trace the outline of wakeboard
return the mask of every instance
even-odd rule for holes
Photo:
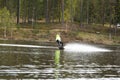
[[[57,47],[60,49],[58,50],[63,50],[65,48],[62,46]]]
[[[63,50],[64,49],[63,44],[63,42],[59,42],[58,45],[59,50]]]

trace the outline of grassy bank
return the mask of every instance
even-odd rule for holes
[[[33,26],[26,24],[20,24],[22,25],[18,25],[20,26],[16,28],[16,27],[11,28],[7,29],[7,36],[5,39],[3,35],[4,33],[4,28],[0,28],[0,39],[4,39],[21,40],[37,41],[44,42],[53,42],[55,41],[55,37],[56,33],[60,32],[61,34],[61,36],[64,42],[68,42],[75,41],[91,43],[109,44],[111,45],[114,44],[120,44],[120,37],[118,32],[117,35],[118,36],[113,36],[113,33],[111,36],[109,33],[109,28],[105,26],[106,27],[101,27],[97,25],[92,26],[88,26],[84,25],[85,26],[81,27],[77,24],[68,24],[66,28],[66,25],[62,26],[64,25],[58,24],[38,24],[33,27]]]

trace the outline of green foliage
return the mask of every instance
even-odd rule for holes
[[[5,27],[9,26],[10,22],[9,23],[10,19],[10,13],[7,9],[6,7],[0,10],[0,17],[1,21],[0,21],[2,25],[3,26],[7,26]]]
[[[120,0],[64,0],[64,21],[73,21],[71,20],[78,22],[86,23],[88,19],[88,23],[98,23],[100,24],[105,23],[109,23],[112,16],[112,21],[116,22],[114,23],[119,23],[120,19]],[[20,19],[24,22],[28,22],[33,20],[37,22],[39,20],[44,20],[48,19],[49,22],[61,22],[62,20],[62,15],[61,17],[62,9],[62,0],[20,0]],[[13,13],[17,14],[16,6],[17,8],[17,0],[0,0],[0,7],[1,9],[5,7],[8,9],[10,14]]]
[[[120,0],[116,0],[115,11],[115,24],[120,23]]]
[[[65,21],[69,21],[70,19],[71,11],[70,13],[70,8],[71,4],[70,1],[68,1],[66,0],[66,4],[64,5],[66,5],[64,13],[65,18],[64,16]]]
[[[4,37],[6,37],[7,31],[6,33],[7,29],[7,28],[11,28],[9,27],[14,26],[14,19],[13,15],[10,15],[9,9],[8,11],[6,7],[5,7],[1,9],[0,12],[0,23],[2,28],[3,26],[4,30]]]

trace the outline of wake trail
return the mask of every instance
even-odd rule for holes
[[[33,48],[50,48],[57,49],[57,47],[49,46],[42,46],[32,45],[28,45],[16,44],[0,44],[0,46],[4,46],[15,47],[20,47]]]

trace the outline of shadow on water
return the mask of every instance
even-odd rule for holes
[[[70,51],[47,48],[48,49],[44,48],[26,47],[4,46],[0,46],[0,79],[42,79],[47,80],[51,79],[60,80],[74,80],[72,79],[79,80],[92,80],[90,79],[99,80],[119,80],[120,74],[120,50],[119,52],[120,46],[104,46],[104,48],[106,47],[111,50],[115,50],[111,52],[89,52],[91,53],[85,52],[70,52]]]

